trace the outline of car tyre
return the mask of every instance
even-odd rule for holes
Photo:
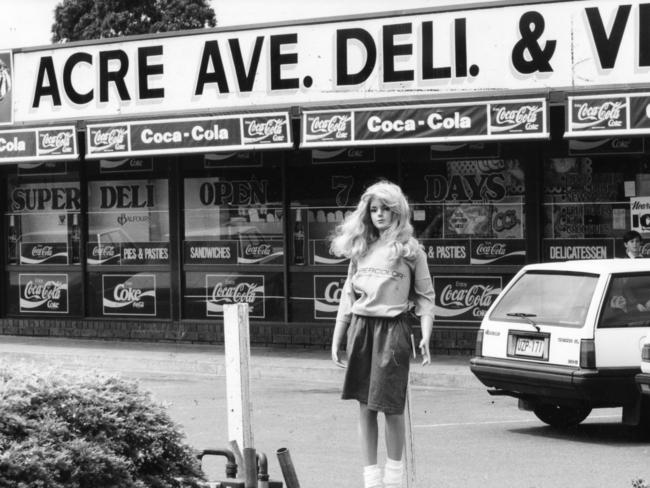
[[[543,422],[551,426],[558,428],[566,428],[580,424],[591,412],[591,408],[587,407],[579,407],[548,404],[542,404],[534,407],[533,411],[538,418]]]

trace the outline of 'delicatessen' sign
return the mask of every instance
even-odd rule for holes
[[[378,145],[399,143],[421,143],[453,140],[512,139],[524,138],[528,139],[548,138],[547,119],[547,105],[545,99],[503,101],[375,107],[344,110],[307,110],[303,112],[301,147],[308,148],[323,146]]]
[[[590,137],[650,134],[650,93],[632,93],[628,94],[606,94],[595,96],[582,96],[568,97],[568,103],[569,129],[566,134],[567,137]]]
[[[291,138],[289,112],[278,112],[243,115],[235,115],[126,122],[116,123],[88,124],[87,129],[87,159],[113,157],[199,152],[214,150],[236,150],[266,148],[289,148],[293,146]]]
[[[194,30],[181,36],[173,34],[86,43],[72,43],[40,49],[13,50],[12,84],[13,124],[40,123],[44,121],[125,118],[164,113],[169,114],[248,110],[283,106],[328,105],[396,99],[455,97],[467,93],[518,91],[545,93],[554,89],[574,89],[621,85],[632,86],[647,83],[650,67],[650,4],[641,0],[597,2],[586,0],[503,5],[503,1],[478,8],[404,12],[404,16],[373,13],[365,17],[313,20],[259,28]]]
[[[78,158],[78,152],[75,127],[70,125],[63,127],[55,127],[24,129],[6,130],[0,131],[0,163],[8,163],[50,160],[73,160]]]

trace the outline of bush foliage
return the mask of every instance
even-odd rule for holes
[[[85,375],[52,371],[45,372],[25,371],[25,365],[11,366],[0,362],[0,486],[27,488],[91,488],[199,487],[204,479],[200,466],[191,449],[183,443],[183,435],[167,414],[164,407],[154,402],[148,392],[141,391],[135,382],[108,375]]]

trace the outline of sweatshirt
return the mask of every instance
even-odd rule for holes
[[[435,295],[424,251],[419,248],[414,259],[399,258],[391,263],[388,258],[391,247],[381,241],[375,241],[365,255],[354,261],[350,262],[347,279],[343,288],[336,320],[349,323],[353,314],[374,317],[395,317],[407,311],[410,301],[414,303],[416,316],[434,316],[434,301]]]

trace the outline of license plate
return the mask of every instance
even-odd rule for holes
[[[545,342],[544,339],[529,338],[523,337],[518,337],[516,341],[516,345],[515,352],[516,355],[539,358],[543,357],[544,353],[544,346]]]

